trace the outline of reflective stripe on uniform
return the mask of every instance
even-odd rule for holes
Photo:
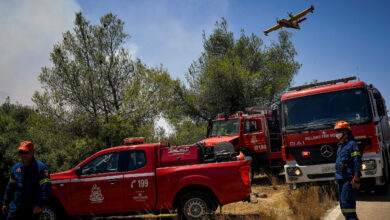
[[[340,210],[344,213],[352,213],[356,212],[356,209],[352,208],[350,209],[342,209]]]
[[[353,157],[359,155],[360,156],[361,155],[360,152],[358,152],[354,151],[356,152],[351,153],[351,157]]]
[[[12,183],[16,183],[16,180],[11,177],[10,177],[9,181],[12,185]]]
[[[45,183],[50,183],[51,182],[50,178],[45,178],[39,181],[40,186],[41,185],[43,185]]]

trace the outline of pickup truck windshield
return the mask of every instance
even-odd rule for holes
[[[210,137],[211,136],[221,136],[238,135],[239,133],[240,122],[239,119],[227,119],[229,120],[224,120],[214,121],[212,125],[212,129]]]
[[[334,124],[339,120],[344,120],[353,124],[365,123],[369,118],[369,100],[366,91],[362,89],[351,89],[339,91],[319,94],[301,97],[288,100],[282,102],[282,130],[285,132],[291,132],[301,130],[308,130],[317,128],[320,129],[333,127]]]

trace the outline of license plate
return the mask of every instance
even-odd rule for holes
[[[322,167],[322,172],[327,173],[331,172],[335,172],[335,166],[328,166],[326,167]]]

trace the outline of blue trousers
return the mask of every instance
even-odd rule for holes
[[[352,188],[351,180],[349,179],[342,179],[337,181],[338,183],[338,187],[337,185],[340,203],[340,206],[342,213],[347,220],[358,220],[358,218],[356,212],[356,200],[357,190]]]
[[[20,208],[18,209],[11,203],[7,217],[7,220],[38,220],[40,217],[40,213],[38,214],[33,214],[33,208]]]

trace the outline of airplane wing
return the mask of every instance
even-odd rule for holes
[[[280,29],[282,26],[278,24],[278,25],[275,26],[265,31],[264,32],[265,35],[268,36],[268,32],[269,33],[276,30]]]
[[[290,15],[290,19],[289,20],[290,22],[293,21],[297,20],[302,17],[306,15],[307,13],[315,11],[314,10],[314,6],[311,6],[311,7],[307,9],[296,15]]]

